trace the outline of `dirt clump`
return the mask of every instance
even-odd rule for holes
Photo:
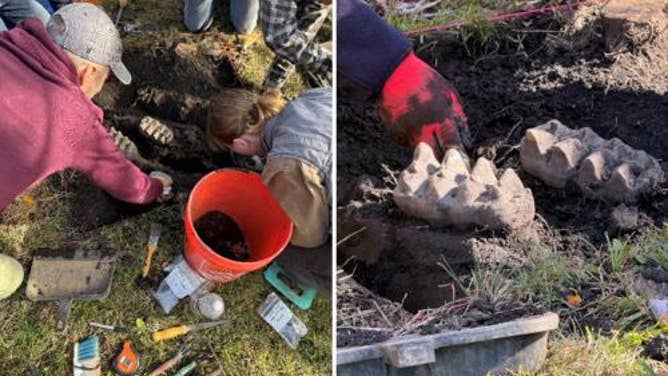
[[[217,253],[223,257],[237,261],[249,261],[250,255],[245,239],[237,223],[231,217],[224,213],[219,211],[210,211],[205,214],[195,222],[195,230],[204,243]]]
[[[655,360],[664,362],[668,361],[668,335],[662,334],[651,339],[643,344],[643,348],[642,355],[650,358]]]
[[[630,207],[623,204],[620,204],[612,210],[610,224],[609,228],[611,232],[620,231],[630,231],[638,227],[639,216],[637,208],[632,206]]]

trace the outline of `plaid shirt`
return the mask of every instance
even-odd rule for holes
[[[260,10],[261,26],[265,41],[277,56],[308,71],[324,75],[331,74],[332,68],[331,52],[327,51],[313,41],[325,18],[321,12],[331,10],[316,1],[292,0],[262,0]]]

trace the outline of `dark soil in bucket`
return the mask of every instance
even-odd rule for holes
[[[605,52],[600,23],[593,22],[587,35],[571,39],[562,32],[565,23],[562,17],[546,16],[523,23],[502,25],[494,38],[485,45],[457,40],[449,34],[429,34],[415,41],[415,52],[457,88],[469,120],[473,144],[468,154],[473,157],[487,156],[499,168],[513,168],[534,195],[537,215],[532,226],[519,234],[475,229],[461,231],[450,227],[436,228],[402,213],[393,202],[392,191],[396,185],[396,176],[409,165],[414,151],[395,145],[384,130],[372,103],[339,96],[338,104],[337,163],[338,263],[344,276],[354,279],[359,286],[347,289],[358,293],[344,297],[346,289],[339,290],[337,326],[346,328],[337,332],[339,346],[363,345],[398,336],[496,323],[554,308],[519,302],[515,305],[472,305],[463,313],[447,307],[465,297],[451,274],[468,285],[474,265],[481,264],[520,268],[541,249],[548,249],[578,265],[600,264],[609,238],[618,237],[610,228],[612,204],[586,199],[576,187],[551,188],[521,170],[517,146],[526,129],[556,119],[573,128],[590,127],[604,138],[616,137],[635,148],[644,150],[664,163],[664,171],[668,170],[666,141],[668,137],[668,88],[665,69],[668,65],[666,54],[652,47],[645,50],[650,56],[627,53],[611,56]],[[665,184],[637,204],[642,219],[637,231],[659,227],[668,217],[668,197]],[[575,331],[579,325],[607,332],[617,323],[612,313],[584,314],[585,310],[573,312],[558,303],[562,311],[563,332]],[[576,289],[588,303],[602,295],[599,285],[586,283],[567,287]],[[445,263],[451,268],[449,273],[441,265]]]
[[[237,261],[248,261],[250,256],[245,239],[237,223],[229,216],[224,213],[217,211],[210,211],[205,214],[196,221],[194,225],[199,236],[210,248],[223,257]]]

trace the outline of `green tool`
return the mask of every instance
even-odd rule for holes
[[[302,310],[308,310],[311,306],[317,294],[317,290],[311,287],[306,286],[290,276],[281,265],[274,261],[270,266],[263,274],[267,281],[290,301]],[[286,280],[290,282],[296,287],[294,289],[284,281]]]
[[[193,361],[187,365],[174,374],[173,376],[185,376],[191,373],[196,368],[197,364],[197,362],[195,361]]]

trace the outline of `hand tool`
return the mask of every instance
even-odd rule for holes
[[[168,360],[163,363],[155,369],[146,376],[158,376],[165,375],[167,371],[171,369],[180,363],[187,353],[187,351],[179,351],[175,356]]]
[[[32,301],[57,301],[59,306],[56,312],[57,330],[65,331],[73,300],[98,300],[107,297],[110,293],[114,268],[116,251],[112,249],[96,244],[90,246],[68,246],[64,248],[54,249],[45,248],[36,250],[33,254],[34,256],[26,288],[26,296]]]
[[[124,9],[127,5],[128,4],[128,0],[119,0],[119,10],[118,8],[115,24],[117,26],[120,20]]]
[[[170,328],[159,331],[153,333],[152,337],[154,341],[159,342],[165,340],[171,339],[176,337],[184,335],[190,332],[199,330],[206,329],[218,326],[229,323],[227,320],[221,320],[219,321],[214,321],[196,324],[188,325],[183,325]]]
[[[197,364],[197,362],[196,361],[192,361],[192,362],[182,368],[176,373],[172,376],[185,376],[191,373],[196,368]]]
[[[131,341],[127,340],[123,343],[121,351],[114,360],[113,367],[116,372],[121,375],[133,375],[137,370],[139,366],[139,355],[134,349]]]
[[[74,376],[81,376],[100,375],[100,358],[98,337],[96,335],[92,335],[74,344],[73,373]]]
[[[146,254],[145,260],[142,271],[142,278],[146,278],[149,273],[152,261],[152,257],[157,249],[158,242],[162,228],[162,226],[158,224],[152,223],[151,225]]]
[[[115,332],[123,333],[128,332],[126,328],[110,325],[94,322],[89,322],[90,326]]]

